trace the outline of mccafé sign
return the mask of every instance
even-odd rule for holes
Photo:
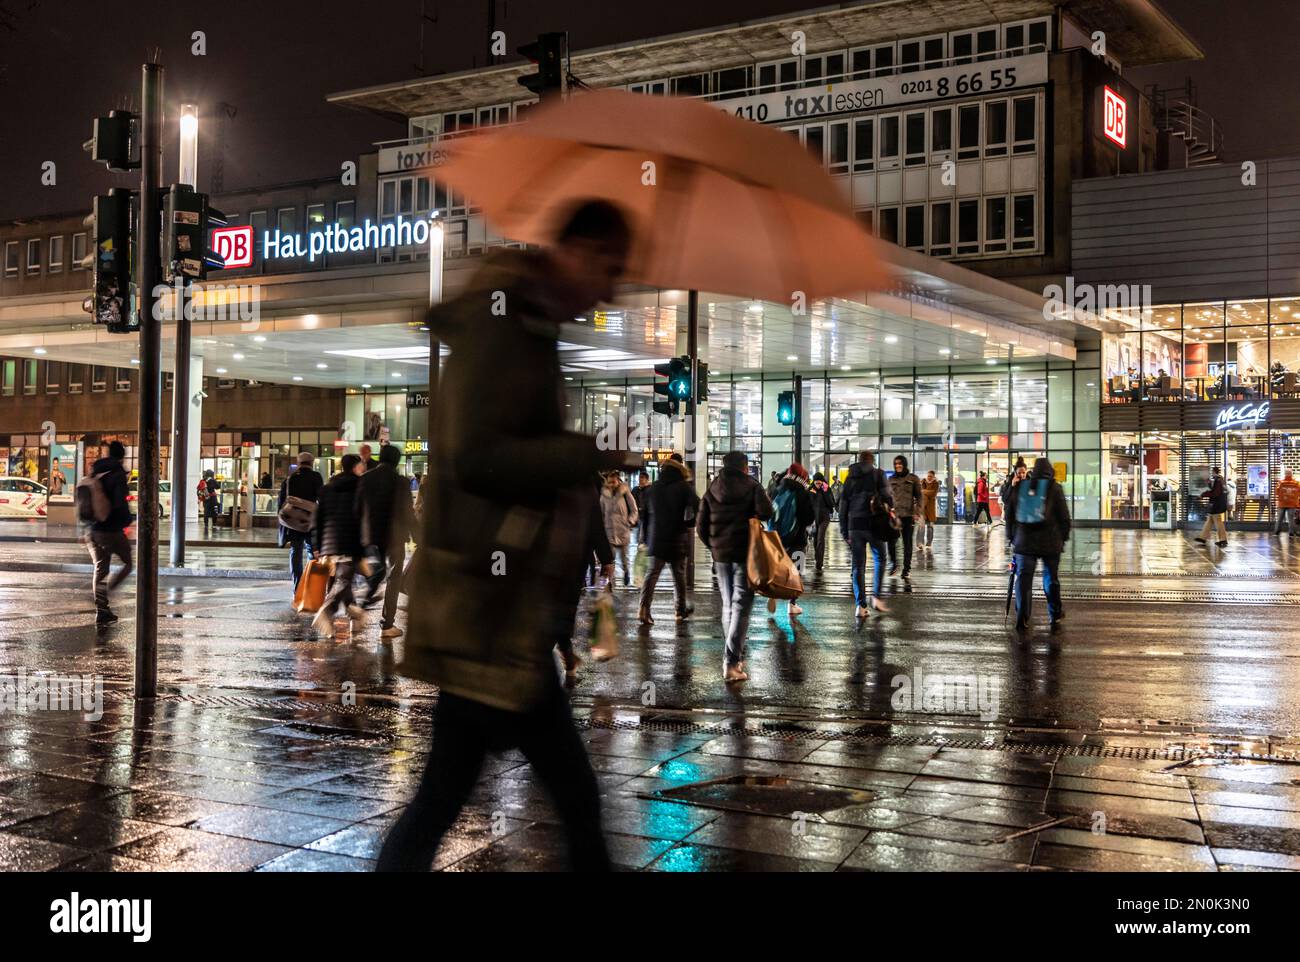
[[[1215,424],[1215,429],[1220,431],[1241,429],[1256,428],[1267,422],[1270,410],[1270,402],[1266,401],[1259,404],[1230,405],[1221,409],[1217,414]]]

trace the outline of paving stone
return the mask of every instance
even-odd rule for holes
[[[348,821],[301,813],[244,806],[229,811],[202,818],[190,826],[202,831],[289,846],[302,846],[347,827]]]
[[[16,835],[61,843],[90,852],[96,852],[130,842],[161,830],[162,826],[151,822],[121,818],[97,812],[86,803],[10,826],[6,831]]]
[[[213,871],[248,871],[289,851],[288,847],[242,839],[183,828],[166,828],[145,838],[111,849],[110,853],[151,863],[188,870]]]
[[[1027,870],[1027,864],[937,851],[924,851],[885,844],[869,844],[863,843],[839,867],[839,871],[900,872],[1018,872]]]
[[[1125,852],[1047,844],[1039,847],[1034,864],[1056,868],[1095,872],[1165,872],[1216,871],[1213,865]]]
[[[43,839],[24,837],[0,830],[0,871],[23,872],[47,871],[70,862],[86,857],[89,853],[85,850]]]
[[[256,867],[255,872],[374,872],[374,861],[325,852],[300,849],[282,855]]]
[[[664,852],[648,866],[648,871],[667,872],[821,872],[834,870],[835,865],[829,862],[799,859],[765,853],[693,844],[689,842],[680,843]]]
[[[1202,845],[1192,845],[1169,841],[1105,833],[1101,834],[1069,828],[1055,828],[1038,833],[1041,844],[1070,845],[1083,848],[1122,852],[1147,856],[1187,861],[1193,861],[1206,865],[1215,865],[1215,860],[1209,847]]]

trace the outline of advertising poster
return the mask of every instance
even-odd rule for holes
[[[1268,498],[1268,478],[1267,467],[1263,465],[1250,465],[1248,469],[1247,490],[1248,497],[1255,498]]]
[[[71,503],[74,499],[74,490],[79,479],[78,472],[78,446],[74,443],[59,443],[50,446],[49,501],[57,503]]]

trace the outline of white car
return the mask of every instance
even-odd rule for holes
[[[171,514],[171,504],[172,498],[170,480],[159,480],[159,516],[164,519]],[[133,516],[137,514],[136,504],[139,492],[139,483],[138,478],[132,478],[128,484],[127,504]]]
[[[45,486],[35,481],[20,477],[0,477],[0,517],[46,518],[48,492]]]

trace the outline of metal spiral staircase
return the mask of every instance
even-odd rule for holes
[[[1183,142],[1185,150],[1185,167],[1192,168],[1219,163],[1223,147],[1222,128],[1210,114],[1197,106],[1196,88],[1189,78],[1182,88],[1160,88],[1153,84],[1147,87],[1144,94],[1153,107],[1156,128]]]

